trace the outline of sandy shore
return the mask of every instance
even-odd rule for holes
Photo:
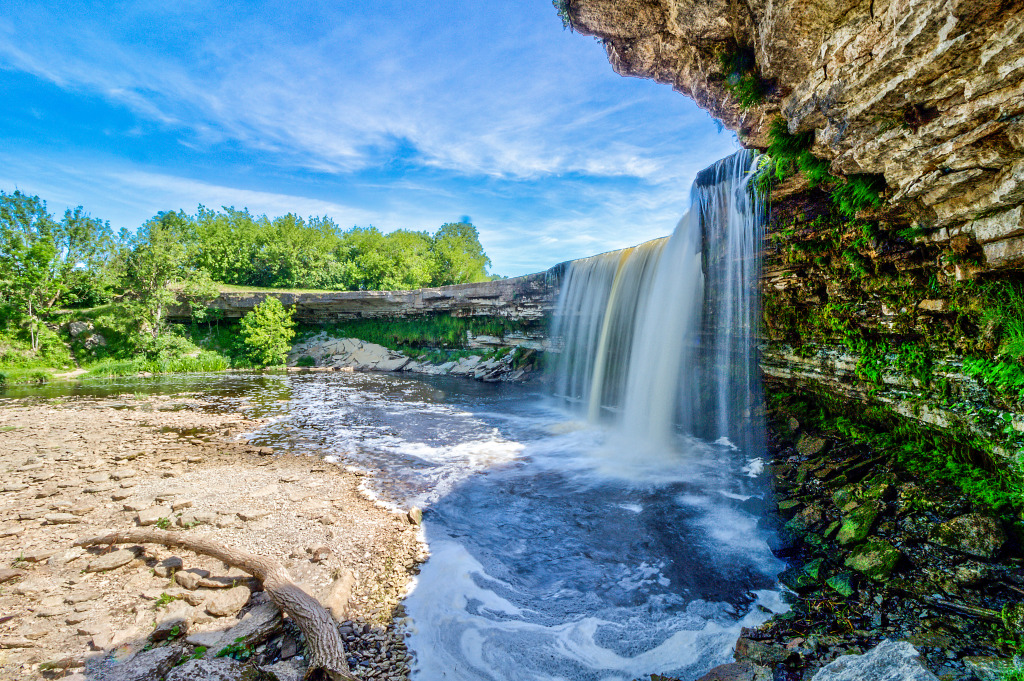
[[[393,620],[402,614],[397,602],[424,555],[417,528],[406,516],[383,509],[358,492],[360,474],[312,458],[277,454],[245,444],[242,436],[261,425],[240,415],[202,411],[203,399],[188,395],[169,397],[68,398],[48,402],[7,400],[0,402],[0,640],[0,680],[47,677],[114,678],[109,672],[164,636],[185,655],[196,653],[195,645],[272,607],[248,576],[213,559],[151,545],[112,551],[72,548],[74,539],[106,529],[123,529],[146,523],[213,538],[235,547],[281,560],[296,579],[324,601],[332,596],[359,676],[405,680],[410,660]],[[282,680],[301,671],[301,642],[287,622],[256,647],[247,663],[274,667]],[[356,578],[347,600],[343,583]],[[66,670],[45,671],[55,663]],[[176,616],[177,629],[167,625]]]

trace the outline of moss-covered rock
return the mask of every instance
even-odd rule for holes
[[[1008,539],[998,520],[982,514],[968,514],[956,518],[936,526],[929,535],[929,541],[934,544],[957,550],[970,555],[985,559],[990,559],[996,556]]]
[[[844,562],[846,566],[857,571],[871,579],[880,581],[888,577],[895,567],[901,555],[900,551],[888,542],[874,536],[854,549]]]
[[[853,510],[844,517],[837,536],[838,543],[843,546],[859,543],[867,538],[879,514],[885,508],[883,503],[875,501],[862,504]]]

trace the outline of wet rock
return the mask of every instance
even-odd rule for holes
[[[165,681],[238,681],[242,676],[244,665],[232,659],[231,658],[199,659],[191,660],[173,669],[166,677]]]
[[[249,588],[245,586],[237,586],[217,593],[207,600],[205,608],[206,612],[216,617],[224,617],[236,614],[245,606],[251,596]]]
[[[765,667],[761,667],[745,662],[720,665],[712,669],[696,681],[770,681],[772,677],[771,670]]]
[[[827,585],[842,596],[847,597],[851,596],[855,590],[853,583],[853,575],[850,573],[841,573],[831,577],[825,581]]]
[[[90,561],[86,568],[86,572],[102,572],[112,570],[123,566],[133,561],[136,557],[136,553],[130,549],[122,549],[101,555]]]
[[[743,636],[738,639],[735,648],[735,659],[739,662],[745,662],[760,666],[772,667],[777,664],[784,662],[790,656],[791,652],[782,647]]]
[[[940,546],[954,549],[979,558],[990,559],[995,556],[1006,542],[1007,538],[998,521],[991,517],[979,514],[971,514],[958,517],[936,526],[929,535],[929,541]]]
[[[938,681],[937,677],[922,666],[918,658],[918,652],[911,643],[886,640],[862,655],[849,655],[838,658],[821,669],[812,677],[812,681]]]
[[[878,516],[884,508],[884,504],[874,501],[863,504],[845,515],[837,535],[837,540],[840,545],[848,545],[858,543],[867,538]]]
[[[895,567],[901,555],[899,551],[891,543],[879,538],[871,538],[854,549],[845,561],[845,565],[857,571],[874,580],[883,580],[890,574]]]
[[[825,451],[829,443],[827,439],[818,435],[804,434],[799,439],[796,445],[797,451],[804,456],[815,456]]]

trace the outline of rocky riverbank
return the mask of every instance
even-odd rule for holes
[[[906,665],[896,678],[960,681],[996,678],[994,672],[1008,665],[1024,633],[1024,580],[1018,523],[951,485],[937,485],[897,464],[892,453],[831,437],[781,413],[777,432],[770,437],[771,470],[778,493],[782,541],[775,552],[792,566],[780,578],[791,591],[791,611],[743,634],[736,645],[736,663],[712,671],[702,681],[729,679],[788,681],[842,678],[882,678],[863,669],[852,676],[838,677],[820,669],[842,656],[860,655],[842,662],[874,666],[887,663]],[[864,656],[882,643],[882,649]]]
[[[398,601],[425,554],[418,536],[418,514],[397,514],[374,504],[359,492],[360,473],[246,444],[244,435],[262,424],[233,413],[215,413],[200,396],[138,397],[127,395],[111,399],[69,398],[59,401],[7,400],[0,407],[0,679],[50,678],[103,679],[202,679],[267,678],[262,669],[282,680],[302,678],[303,638],[248,575],[210,558],[148,545],[109,550],[73,548],[74,539],[104,530],[149,525],[207,537],[249,552],[280,560],[295,579],[324,602],[340,621],[354,674],[362,678],[407,679],[411,659],[396,624],[403,614]]]
[[[429,353],[416,357],[376,344],[353,338],[334,338],[324,332],[294,345],[287,359],[288,366],[327,370],[406,372],[430,375],[449,375],[466,377],[488,382],[507,381],[524,381],[536,376],[541,367],[539,350],[540,344],[527,342],[515,349],[478,347],[460,354],[457,358],[429,359]]]

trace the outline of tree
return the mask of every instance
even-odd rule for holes
[[[490,260],[485,254],[476,228],[470,222],[446,223],[434,235],[432,250],[436,261],[435,285],[458,284],[487,281],[486,267],[490,265]]]
[[[0,289],[23,319],[29,333],[32,351],[39,350],[39,332],[42,325],[40,314],[48,310],[56,301],[62,289],[62,283],[55,273],[57,250],[54,240],[56,226],[45,205],[37,196],[29,196],[17,190],[9,195],[0,190]]]
[[[134,301],[139,315],[154,339],[159,337],[166,308],[176,300],[177,293],[171,286],[180,282],[186,274],[185,262],[187,253],[184,237],[188,227],[188,217],[182,212],[161,212],[141,226],[129,244],[128,250],[123,253],[120,265],[122,282],[126,296]]]
[[[247,355],[254,364],[262,367],[283,364],[295,333],[291,310],[286,310],[278,298],[269,295],[241,319],[241,333],[244,339]]]
[[[54,264],[56,276],[63,284],[61,293],[67,301],[94,305],[109,299],[107,291],[112,284],[109,264],[116,249],[110,223],[89,216],[81,205],[74,209],[67,209],[61,222],[56,224],[54,231],[54,242],[56,253]]]

